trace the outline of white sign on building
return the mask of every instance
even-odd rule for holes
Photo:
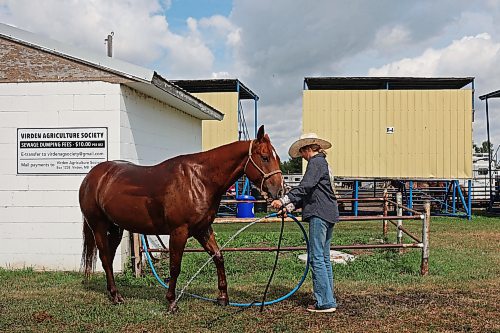
[[[97,127],[87,128],[84,127],[80,128],[18,128],[17,133],[17,174],[85,174],[89,172],[92,167],[108,159],[107,128],[103,127],[101,128]]]

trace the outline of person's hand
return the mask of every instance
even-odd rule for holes
[[[276,209],[280,209],[283,205],[281,201],[277,199],[275,201],[274,199],[271,203],[271,206]]]
[[[283,206],[277,213],[277,216],[281,217],[282,216],[286,218],[287,216],[288,218],[287,212],[288,212],[286,207]]]
[[[279,211],[277,213],[278,216],[282,216],[287,217],[287,210],[285,206],[284,206],[280,200],[274,200],[271,202],[271,206]]]

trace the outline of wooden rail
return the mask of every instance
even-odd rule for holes
[[[422,213],[404,206],[400,202],[400,198],[395,202],[388,200],[386,195],[384,198],[368,198],[371,199],[376,199],[385,203],[389,202],[395,206],[397,215],[388,215],[387,205],[384,205],[384,215],[360,216],[341,216],[340,221],[352,222],[373,221],[383,221],[383,231],[385,237],[387,232],[387,221],[395,226],[397,230],[397,236],[396,243],[378,244],[364,244],[336,245],[331,247],[331,249],[371,249],[382,248],[389,249],[420,248],[422,251],[421,266],[420,271],[421,275],[427,275],[429,271],[428,264],[429,260],[430,212],[430,202],[427,201],[424,205],[424,212]],[[420,220],[422,224],[422,230],[421,239],[411,233],[403,227],[403,220]],[[140,275],[142,266],[143,249],[136,246],[139,238],[134,235],[134,256],[136,259],[134,267],[136,271],[136,275]],[[277,247],[242,247],[240,248],[225,248],[221,251],[229,252],[230,251],[276,251]],[[257,218],[230,218],[216,218],[214,223],[247,223],[254,222]],[[281,250],[286,251],[302,251],[306,250],[306,246],[296,246],[294,247],[282,247]],[[282,218],[276,217],[263,219],[260,222],[280,222]],[[405,234],[415,242],[412,243],[402,243],[402,235]],[[203,252],[203,248],[186,248],[184,252]],[[168,252],[168,249],[154,249],[148,248],[147,252]],[[403,210],[416,215],[403,216]],[[286,218],[285,222],[293,222],[292,218]],[[363,201],[361,197],[358,201]],[[302,218],[297,218],[300,222]]]

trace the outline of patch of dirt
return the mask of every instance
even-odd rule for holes
[[[495,282],[482,281],[476,285],[464,286],[457,286],[457,288],[441,287],[401,289],[397,287],[380,290],[343,290],[337,294],[339,305],[336,313],[311,315],[305,311],[305,307],[311,300],[308,294],[298,299],[296,304],[285,304],[275,307],[265,315],[267,320],[259,325],[261,330],[268,331],[276,330],[278,324],[285,326],[290,330],[316,332],[322,332],[329,330],[340,332],[424,332],[432,331],[447,332],[500,332],[500,319],[497,315],[500,311],[500,296],[498,287]]]
[[[346,251],[344,252],[349,253],[357,257],[357,256],[366,255],[371,255],[375,253],[375,251],[373,250],[355,249],[351,249],[353,250]]]
[[[39,312],[34,312],[32,315],[33,319],[38,323],[41,323],[45,321],[49,321],[53,319],[53,316],[48,313],[45,311],[37,311]]]
[[[396,314],[400,317],[394,321],[389,320],[384,324],[384,320],[378,322],[387,328],[398,322],[407,328],[409,323],[413,323],[414,327],[421,329],[438,324],[441,330],[457,331],[469,330],[476,331],[493,331],[499,328],[499,322],[494,320],[495,314],[499,310],[497,301],[498,297],[491,297],[486,289],[481,290],[435,290],[428,292],[416,290],[396,293],[387,293],[360,295],[352,295],[343,300],[340,316],[351,320],[362,317],[369,318],[388,319]]]

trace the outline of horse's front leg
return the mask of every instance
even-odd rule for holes
[[[175,299],[175,294],[177,279],[180,273],[181,267],[181,263],[184,250],[188,236],[188,232],[187,227],[180,227],[171,232],[169,241],[170,263],[170,274],[169,287],[166,296],[167,299],[170,304],[169,309],[170,312],[175,312],[177,309],[177,305]]]
[[[227,291],[227,284],[225,272],[224,261],[222,253],[219,250],[212,227],[210,225],[207,230],[199,235],[194,237],[199,241],[203,248],[207,251],[210,256],[213,256],[213,260],[215,264],[217,269],[218,281],[219,297],[217,299],[220,305],[229,305],[229,299]]]

